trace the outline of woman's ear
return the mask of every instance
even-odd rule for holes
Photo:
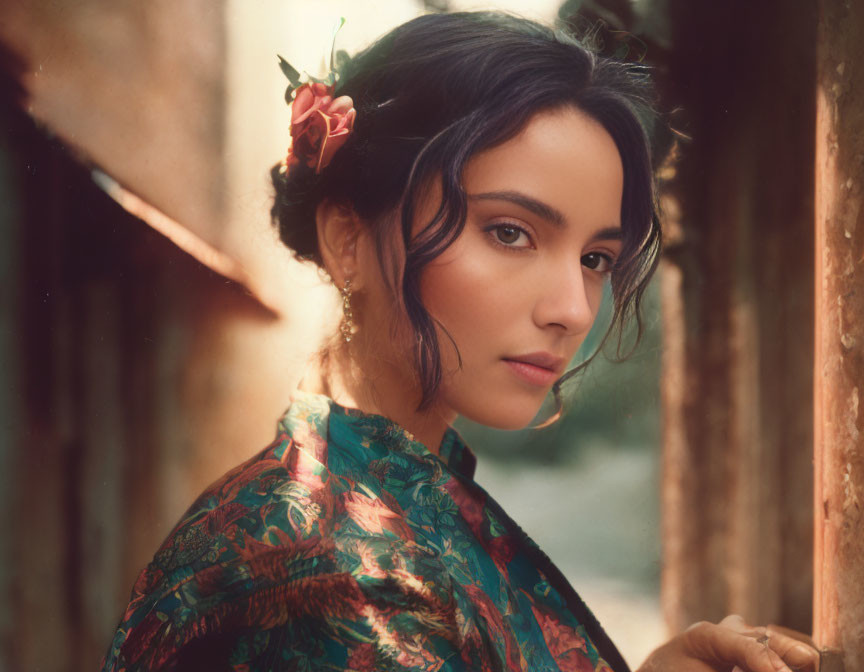
[[[325,199],[316,207],[316,225],[319,248],[324,265],[337,287],[343,287],[346,278],[350,278],[355,289],[358,288],[358,238],[363,232],[362,222],[352,208]]]

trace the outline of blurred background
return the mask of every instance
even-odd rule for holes
[[[662,137],[672,156],[660,169],[666,245],[661,268],[645,301],[645,339],[626,363],[600,355],[573,387],[566,417],[548,429],[500,433],[460,421],[457,426],[479,457],[477,479],[561,567],[635,669],[652,648],[696,619],[718,620],[731,611],[810,632],[813,614],[814,273],[814,222],[818,103],[844,110],[864,59],[848,37],[861,9],[833,1],[519,0],[479,3],[457,0],[9,0],[0,10],[0,487],[0,670],[62,671],[96,669],[124,609],[136,576],[194,497],[210,482],[269,443],[309,355],[338,319],[337,295],[314,271],[293,261],[270,228],[268,169],[282,157],[288,142],[288,113],[276,53],[303,71],[321,73],[338,17],[347,17],[336,46],[352,53],[397,24],[426,11],[502,8],[547,22],[560,21],[591,37],[600,52],[651,65],[660,95],[658,106],[675,132]],[[831,178],[860,203],[860,166]],[[861,483],[861,456],[849,453],[850,483]],[[860,245],[861,227],[853,228],[836,245]],[[850,366],[864,365],[854,349]]]

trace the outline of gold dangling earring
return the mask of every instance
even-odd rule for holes
[[[345,343],[349,343],[352,339],[354,331],[353,313],[350,301],[352,296],[351,283],[351,279],[346,279],[343,287],[339,290],[342,297],[343,318],[340,324],[340,332]]]

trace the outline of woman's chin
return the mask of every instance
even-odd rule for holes
[[[544,398],[526,398],[522,395],[510,397],[506,397],[502,395],[488,395],[482,402],[458,409],[460,415],[476,423],[496,429],[513,431],[523,429],[529,426],[535,418],[541,407]]]

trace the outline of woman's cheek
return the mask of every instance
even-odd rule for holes
[[[422,292],[424,304],[433,316],[438,319],[451,331],[482,331],[489,321],[498,321],[497,316],[504,315],[511,320],[517,319],[514,310],[520,286],[520,275],[506,259],[500,258],[508,252],[489,253],[483,249],[472,255],[461,253],[430,266],[424,280]]]

